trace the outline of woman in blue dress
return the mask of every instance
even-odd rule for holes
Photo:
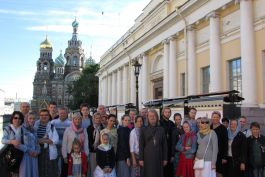
[[[23,146],[25,146],[26,152],[24,152],[23,160],[22,160],[19,171],[19,177],[37,177],[39,176],[38,171],[38,155],[40,151],[40,149],[37,141],[37,137],[36,130],[33,128],[35,120],[35,115],[31,113],[30,113],[28,117],[27,118],[26,123],[24,123],[22,127],[23,131],[23,134],[24,142]]]

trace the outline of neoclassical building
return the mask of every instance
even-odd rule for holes
[[[259,109],[264,107],[265,97],[265,0],[259,0],[158,0],[152,0],[143,10],[136,20],[134,26],[129,29],[101,58],[100,63],[100,69],[98,73],[99,79],[99,103],[106,105],[123,104],[131,102],[135,104],[135,78],[132,63],[133,59],[138,59],[142,65],[139,78],[140,78],[139,103],[160,98],[172,98],[189,95],[230,90],[234,89],[240,91],[242,95],[245,99],[242,104],[242,107]]]
[[[51,44],[47,38],[40,44],[40,57],[37,62],[37,72],[36,72],[33,84],[33,91],[32,110],[37,112],[40,108],[46,108],[48,103],[51,101],[55,101],[59,107],[63,106],[67,106],[69,102],[73,99],[73,96],[68,93],[68,85],[79,78],[82,70],[86,66],[95,62],[91,56],[86,60],[84,49],[82,47],[82,41],[78,37],[78,22],[75,20],[72,24],[73,29],[72,38],[68,42],[68,46],[65,50],[64,56],[61,51],[60,55],[53,61],[52,54],[53,48]]]

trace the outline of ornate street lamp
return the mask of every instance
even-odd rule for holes
[[[136,79],[136,105],[137,113],[139,113],[139,90],[138,79],[140,72],[141,66],[142,66],[136,58],[133,63],[134,68],[134,72]]]

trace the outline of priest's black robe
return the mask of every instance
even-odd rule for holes
[[[167,145],[166,136],[163,128],[161,127],[156,126],[152,127],[153,126],[149,126],[141,129],[139,145],[139,160],[143,160],[144,162],[144,166],[142,169],[142,176],[140,177],[163,177],[163,161],[167,161]]]

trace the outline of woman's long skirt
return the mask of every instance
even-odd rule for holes
[[[117,164],[117,177],[130,177],[130,169],[126,162],[127,161],[118,161]]]
[[[140,176],[141,172],[140,169],[141,169],[139,165],[139,155],[135,155],[137,165],[135,166],[137,167],[133,167],[132,165],[131,170],[131,177],[140,177],[141,175]]]
[[[114,167],[111,173],[104,173],[104,171],[98,166],[97,166],[94,172],[94,177],[116,177],[116,174],[115,169]]]
[[[214,169],[212,169],[212,165],[211,161],[205,161],[204,164],[204,168],[202,169],[196,169],[195,172],[195,177],[216,177],[216,170]]]
[[[194,177],[193,162],[195,160],[191,159],[186,159],[185,154],[184,156],[181,152],[180,154],[178,164],[176,172],[176,176],[192,177]]]

